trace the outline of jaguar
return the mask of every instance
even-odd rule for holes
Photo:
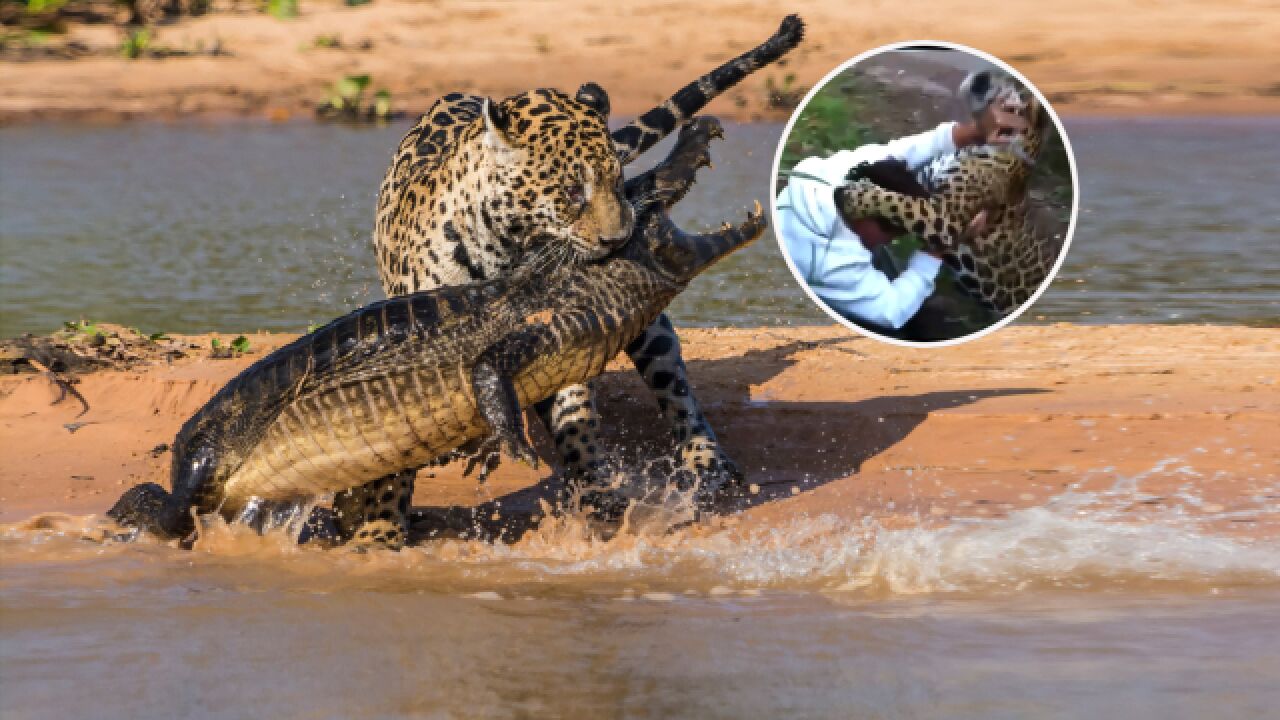
[[[544,87],[499,100],[465,93],[449,93],[432,105],[400,142],[379,190],[373,239],[382,287],[389,297],[453,285],[487,281],[507,275],[528,253],[554,247],[564,263],[600,259],[628,240],[636,214],[623,192],[623,167],[694,117],[709,102],[757,70],[780,59],[803,40],[805,24],[799,17],[791,14],[768,40],[679,89],[668,99],[615,130],[609,131],[610,102],[606,91],[595,83],[584,84],[572,95]],[[699,497],[706,504],[742,479],[741,471],[721,447],[692,392],[677,333],[664,313],[625,349],[673,430],[676,465],[696,477]],[[589,385],[567,386],[534,407],[551,437],[566,486],[602,493],[605,459],[598,437],[600,421]],[[354,544],[398,547],[405,537],[408,519],[404,511],[413,492],[414,472],[405,471],[338,494],[333,503],[339,537]]]

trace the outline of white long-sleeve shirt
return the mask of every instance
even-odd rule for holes
[[[938,156],[956,151],[953,139],[954,123],[947,122],[930,131],[892,141],[885,145],[868,144],[851,151],[840,151],[826,158],[810,157],[797,164],[793,171],[821,179],[828,184],[793,175],[777,199],[777,228],[788,255],[805,282],[822,301],[845,317],[899,329],[915,314],[932,291],[942,261],[930,255],[916,251],[909,260],[907,270],[891,281],[872,265],[872,254],[857,235],[845,225],[834,205],[834,191],[853,167],[891,157],[903,160],[914,171]]]

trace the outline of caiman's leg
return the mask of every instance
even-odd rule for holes
[[[970,218],[948,218],[941,200],[934,198],[918,198],[887,190],[878,186],[868,179],[860,179],[835,189],[835,205],[847,225],[860,218],[883,218],[917,235],[927,247],[942,249],[952,248],[965,231]]]
[[[648,206],[659,203],[666,208],[670,208],[684,197],[694,184],[697,171],[711,164],[709,148],[711,140],[723,137],[723,129],[718,119],[708,116],[695,118],[681,127],[675,146],[666,158],[652,169],[626,180],[624,193],[639,215]]]

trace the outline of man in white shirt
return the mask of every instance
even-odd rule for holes
[[[901,159],[914,171],[938,157],[972,144],[1007,142],[1025,127],[1025,120],[994,103],[980,118],[968,123],[945,122],[930,131],[880,144],[868,144],[851,151],[843,150],[825,158],[809,157],[796,165],[786,187],[777,197],[777,229],[788,254],[804,281],[826,305],[854,321],[898,329],[913,317],[933,290],[942,261],[934,252],[918,251],[912,255],[905,270],[892,281],[872,265],[871,247],[877,239],[861,236],[843,222],[834,204],[834,192],[854,166],[890,158]],[[855,224],[864,235],[874,231],[874,222]]]

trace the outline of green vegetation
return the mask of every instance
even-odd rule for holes
[[[51,12],[55,12],[61,9],[67,2],[67,0],[26,0],[26,12],[29,14],[35,14]]]
[[[131,59],[136,59],[147,53],[151,48],[151,38],[150,31],[144,27],[142,28],[131,28],[126,31],[126,35],[121,46],[121,54],[125,57]]]
[[[385,89],[380,89],[375,93],[374,112],[375,117],[382,119],[387,119],[392,115],[391,96],[389,91]]]
[[[316,48],[333,49],[340,48],[342,44],[340,35],[335,34],[326,34],[318,35],[313,39],[312,46]]]
[[[366,106],[364,99],[366,91],[372,82],[369,74],[346,75],[334,84],[327,99],[317,106],[316,113],[321,119],[351,122],[387,121],[393,118],[394,114],[390,92],[385,89],[375,91],[373,103]]]
[[[812,156],[826,156],[843,149],[852,149],[877,139],[871,128],[860,119],[864,117],[869,95],[874,92],[866,82],[848,73],[834,79],[818,91],[800,113],[784,146],[780,168],[788,173],[801,159]],[[779,92],[792,92],[785,78]],[[771,77],[768,86],[774,91]]]
[[[211,356],[215,358],[227,358],[236,357],[251,352],[250,343],[248,339],[244,335],[240,335],[231,340],[229,344],[224,344],[222,340],[215,336],[210,339]]]
[[[360,106],[365,90],[371,82],[371,77],[367,74],[345,76],[335,84],[329,100],[332,106],[340,110],[353,109]]]
[[[74,336],[83,336],[89,338],[96,336],[101,336],[105,333],[94,322],[81,319],[80,321],[68,321],[63,323],[63,334]]]
[[[267,0],[266,9],[269,14],[278,19],[289,19],[296,18],[299,13],[299,7],[298,0]]]

